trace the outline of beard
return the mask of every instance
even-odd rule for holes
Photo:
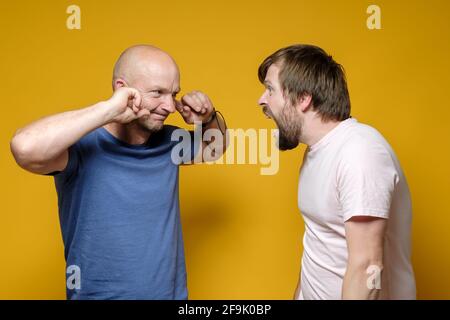
[[[137,119],[136,122],[140,128],[151,133],[154,133],[160,131],[163,127],[164,123],[161,121],[152,121],[151,119],[147,118],[140,118],[142,119]]]
[[[299,116],[293,106],[287,103],[283,108],[280,114],[276,117],[274,117],[274,121],[275,121],[279,130],[278,139],[278,147],[280,151],[290,150],[295,148],[299,145],[303,127],[303,120]]]

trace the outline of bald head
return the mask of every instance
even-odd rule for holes
[[[163,127],[163,123],[167,116],[176,111],[176,96],[180,90],[180,79],[178,67],[172,57],[161,49],[148,45],[138,45],[126,49],[120,56],[115,65],[113,75],[113,91],[121,87],[131,87],[137,90],[140,94],[141,99],[140,108],[146,108],[149,112],[149,116],[136,119],[134,122],[138,124],[143,128],[150,131],[158,131]]]
[[[118,59],[114,67],[113,76],[113,88],[116,89],[116,80],[121,79],[125,81],[127,85],[134,87],[139,83],[146,81],[148,77],[156,77],[161,76],[166,72],[179,74],[178,67],[173,58],[166,52],[156,47],[149,45],[136,45],[125,50]]]

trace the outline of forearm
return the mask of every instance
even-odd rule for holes
[[[89,132],[111,121],[114,116],[108,107],[106,102],[101,102],[82,109],[62,113],[46,117],[36,121],[17,131],[11,142],[11,148],[14,155],[18,162],[43,162],[48,161],[56,157]]]
[[[215,160],[216,160],[225,153],[227,146],[228,141],[227,136],[227,129],[225,121],[221,115],[217,114],[216,113],[215,118],[215,119],[208,124],[209,125],[203,127],[203,136],[207,130],[213,129],[218,130],[221,134],[221,145],[220,143],[221,148],[214,147],[216,151],[221,151],[220,154],[215,154],[214,156]],[[216,146],[218,145],[218,141],[213,140],[204,142],[204,148],[208,148],[210,144],[214,143],[215,147]]]
[[[380,263],[372,264],[369,263],[365,264],[353,264],[349,263],[344,277],[342,289],[342,299],[347,300],[378,300],[381,286],[377,286],[381,283],[381,272],[376,271],[373,273],[368,270],[369,265],[376,266],[375,270],[381,270],[382,268]]]

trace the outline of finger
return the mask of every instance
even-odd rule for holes
[[[207,105],[208,103],[207,98],[205,94],[199,91],[196,91],[196,92],[195,96],[201,101],[202,105]]]
[[[130,108],[134,107],[133,106],[133,101],[132,97],[128,97],[127,103],[127,107]]]
[[[133,104],[139,108],[141,104],[141,96],[138,90],[134,89],[135,88],[130,88],[132,92],[133,102]]]
[[[181,112],[179,113],[183,112],[183,105],[180,101],[176,100],[175,101],[175,106],[178,112]]]
[[[182,114],[186,116],[191,114],[192,110],[190,107],[186,106],[184,106],[182,112],[184,113]]]
[[[207,102],[202,93],[198,92],[195,96],[196,99],[201,105],[202,106],[200,112],[201,114],[205,114],[207,110]]]
[[[191,124],[193,120],[192,121],[193,115],[193,111],[190,107],[186,106],[184,106],[181,114],[183,118],[186,123]]]
[[[187,106],[194,110],[194,111],[199,112],[201,111],[201,103],[200,103],[195,99],[194,99],[192,95],[185,95],[182,99],[182,103],[186,106]]]
[[[198,110],[197,112],[203,113],[204,106],[204,102],[203,102],[201,97],[199,93],[198,92],[194,92],[196,93],[191,97],[196,101],[196,103],[200,108],[199,112]]]
[[[202,104],[202,109],[201,113],[204,114],[208,113],[209,110],[210,112],[213,108],[212,104],[208,96],[202,92],[198,91],[197,90],[196,95],[201,102]]]

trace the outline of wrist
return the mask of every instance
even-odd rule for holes
[[[210,117],[206,121],[202,122],[202,126],[205,127],[211,124],[215,119],[217,115],[216,116],[216,112],[214,108],[213,110]]]
[[[117,112],[113,107],[111,103],[107,100],[105,101],[101,101],[93,106],[93,108],[96,114],[101,118],[103,123],[107,124],[114,121],[114,120],[120,113]]]

